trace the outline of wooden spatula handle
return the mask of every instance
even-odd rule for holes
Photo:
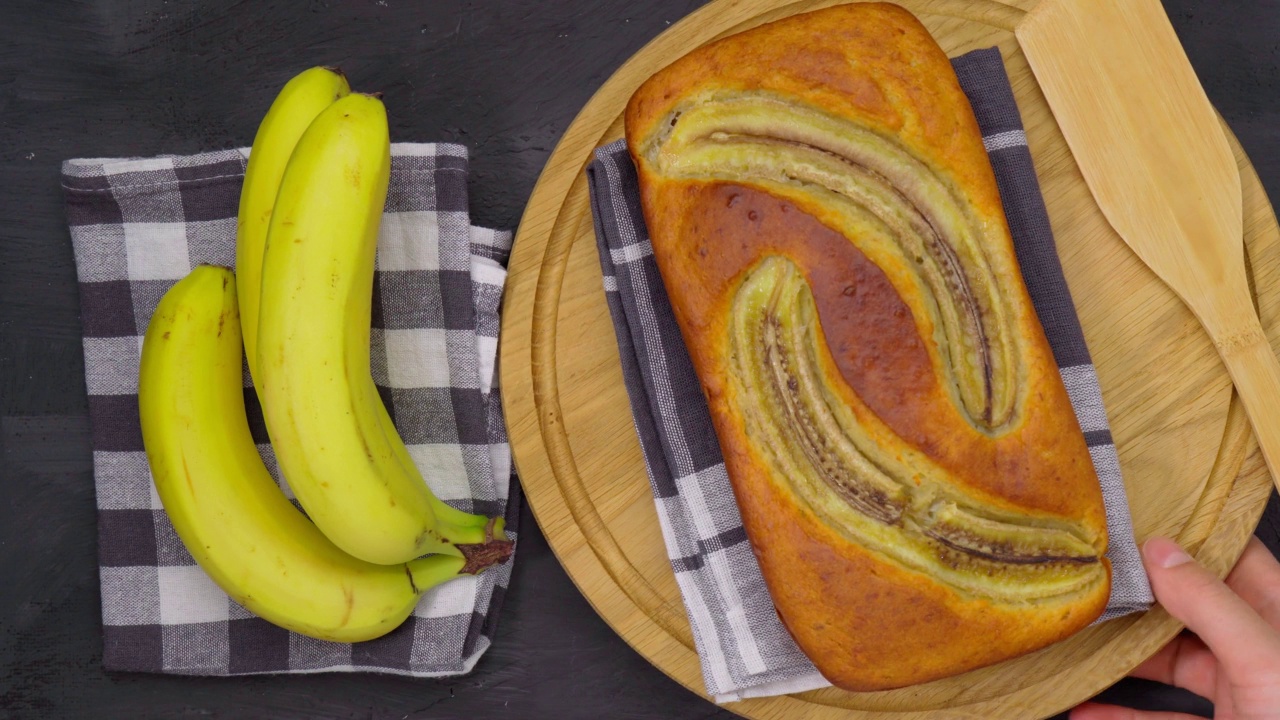
[[[1237,325],[1232,332],[1220,333],[1214,340],[1244,405],[1274,483],[1280,489],[1280,363],[1256,317],[1250,312],[1247,322]]]

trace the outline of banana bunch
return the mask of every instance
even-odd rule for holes
[[[201,265],[164,295],[146,331],[140,370],[139,401],[144,443],[159,497],[180,538],[202,568],[232,598],[260,617],[290,630],[326,640],[353,642],[379,637],[404,622],[424,590],[463,574],[473,574],[509,558],[513,546],[503,535],[503,520],[464,513],[435,498],[415,466],[373,384],[369,353],[372,286],[377,233],[388,185],[390,162],[386,112],[378,96],[353,94],[340,72],[314,67],[291,80],[277,97],[255,137],[240,203],[235,276],[228,269]],[[265,468],[249,433],[241,387],[241,339],[279,465],[307,516],[291,505]]]

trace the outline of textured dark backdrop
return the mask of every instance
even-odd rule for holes
[[[0,717],[525,718],[732,718],[654,670],[605,626],[568,580],[529,517],[496,645],[469,677],[439,681],[356,675],[207,679],[103,673],[90,447],[74,267],[58,181],[58,163],[68,157],[186,153],[248,144],[275,91],[295,72],[314,63],[340,64],[357,87],[384,90],[395,140],[451,140],[471,146],[473,219],[482,224],[514,228],[543,163],[576,112],[615,68],[659,32],[703,3],[699,0],[288,1],[284,0],[5,0],[0,5]],[[1280,191],[1280,3],[1275,0],[1166,0],[1166,7],[1210,96],[1243,142],[1273,199]],[[1107,694],[1141,706],[1205,710],[1206,705],[1143,683],[1125,682]],[[1280,539],[1280,511],[1274,501],[1260,532],[1275,550]]]

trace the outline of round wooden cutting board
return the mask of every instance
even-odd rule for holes
[[[792,14],[836,4],[828,0],[719,0],[670,28],[626,63],[594,96],[567,131],[551,157],[534,191],[519,230],[511,263],[501,333],[501,379],[513,452],[526,496],[554,552],[598,613],[643,656],[692,691],[706,694],[686,615],[665,550],[621,374],[618,352],[604,297],[584,171],[595,147],[622,137],[622,110],[633,89],[665,64],[710,40]],[[1013,35],[1013,27],[1036,0],[899,0],[922,20],[950,56],[994,44],[1003,53],[1023,118],[1067,278],[1095,361],[1121,461],[1139,542],[1154,533],[1176,536],[1210,567],[1222,574],[1237,560],[1265,505],[1271,483],[1215,349],[1192,316],[1115,235],[1094,203]],[[830,688],[796,695],[738,702],[727,708],[751,718],[1030,718],[1057,714],[1112,684],[1171,638],[1180,626],[1160,609],[1097,625],[1040,652],[967,674],[895,691],[855,694]],[[1280,229],[1255,172],[1232,137],[1243,180],[1245,241],[1260,313],[1274,346],[1280,338]]]

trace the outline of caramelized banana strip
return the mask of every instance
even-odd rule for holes
[[[1010,324],[1011,313],[997,292],[995,273],[981,247],[981,230],[945,182],[899,144],[845,120],[835,119],[815,110],[757,93],[706,98],[683,106],[646,146],[652,162],[666,176],[759,183],[775,194],[799,198],[819,194],[850,215],[878,218],[898,246],[891,251],[916,274],[926,295],[926,306],[945,337],[938,342],[943,368],[958,395],[960,407],[975,427],[994,432],[1012,420],[1019,396],[1016,339]],[[860,243],[870,242],[851,233]]]
[[[747,432],[759,438],[774,476],[785,479],[794,493],[826,522],[857,543],[970,594],[1006,600],[1030,601],[1077,592],[1106,579],[1095,548],[1073,524],[1055,519],[1005,512],[984,511],[979,505],[937,482],[914,480],[941,476],[937,469],[916,467],[898,459],[838,406],[838,394],[819,364],[825,343],[809,286],[795,264],[780,256],[763,259],[751,271],[736,295],[732,311],[734,375]]]

